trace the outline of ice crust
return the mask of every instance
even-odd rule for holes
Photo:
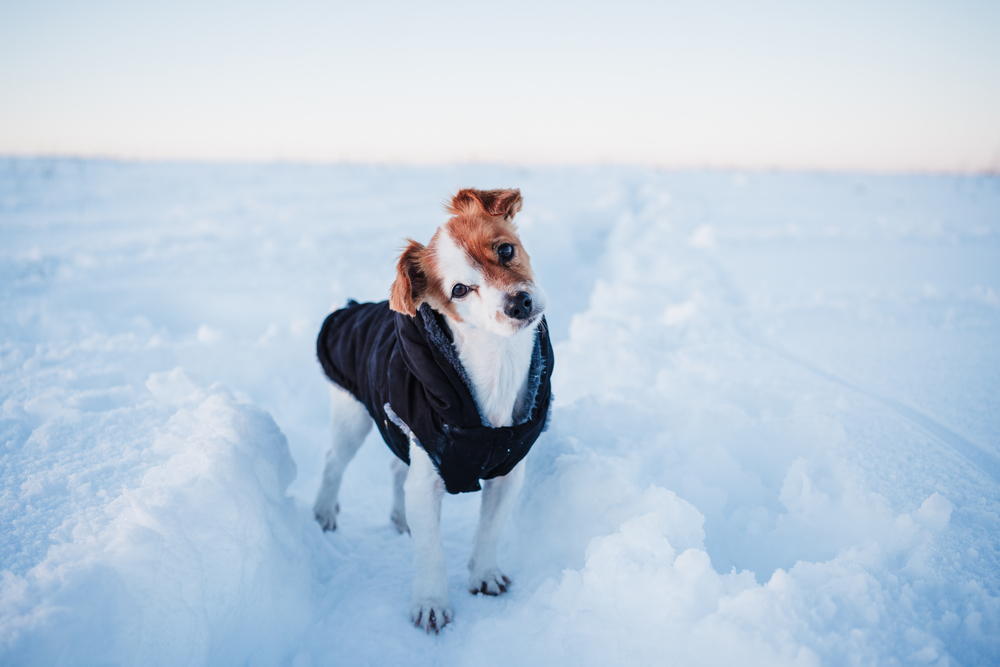
[[[117,163],[95,161],[0,159],[0,664],[362,665],[367,664],[684,665],[997,664],[1000,650],[1000,178],[667,171],[622,168],[521,170],[493,167],[438,169]],[[527,202],[518,223],[552,305],[549,318],[556,347],[553,426],[529,454],[527,480],[501,544],[501,564],[515,581],[508,595],[493,600],[464,593],[465,568],[478,508],[475,494],[445,499],[443,524],[456,620],[438,637],[422,636],[406,620],[413,552],[389,524],[389,451],[372,435],[345,478],[337,533],[323,534],[310,515],[328,435],[325,381],[313,356],[314,335],[331,304],[385,298],[404,235],[426,241],[442,218],[441,201],[448,192],[467,186],[520,186]]]

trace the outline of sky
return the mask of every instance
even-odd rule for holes
[[[60,155],[157,160],[226,160],[432,164],[480,162],[533,165],[624,163],[667,167],[979,172],[1000,170],[1000,2],[666,2],[566,3],[350,2],[86,2],[0,0],[0,155]]]

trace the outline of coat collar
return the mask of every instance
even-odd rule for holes
[[[492,426],[481,413],[473,397],[471,381],[459,358],[452,334],[443,316],[424,303],[415,317],[396,313],[396,333],[404,363],[420,384],[431,406],[448,423],[465,427]],[[537,328],[527,386],[529,409],[518,424],[522,424],[531,420],[538,412],[537,399],[545,371],[545,359],[543,353],[543,337],[548,337],[547,324],[543,317]]]

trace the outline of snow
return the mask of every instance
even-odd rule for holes
[[[1000,187],[998,177],[783,173],[675,172],[625,168],[527,169],[481,166],[430,169],[350,166],[160,164],[2,158],[0,169],[0,664],[32,664],[512,664],[984,664],[1000,662]],[[310,515],[328,436],[327,391],[314,354],[314,336],[331,304],[385,298],[404,236],[426,240],[444,217],[442,199],[461,186],[521,188],[526,202],[518,223],[547,295],[556,354],[554,423],[529,455],[526,483],[500,545],[501,564],[515,582],[508,595],[493,600],[464,593],[465,569],[479,507],[475,493],[446,498],[442,520],[456,620],[437,637],[421,635],[406,619],[413,571],[411,541],[390,527],[390,454],[375,432],[344,477],[338,531],[324,535]]]

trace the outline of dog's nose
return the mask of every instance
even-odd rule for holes
[[[532,310],[532,303],[531,296],[526,292],[522,291],[513,296],[508,298],[504,311],[507,316],[519,320],[527,319],[530,315]]]

